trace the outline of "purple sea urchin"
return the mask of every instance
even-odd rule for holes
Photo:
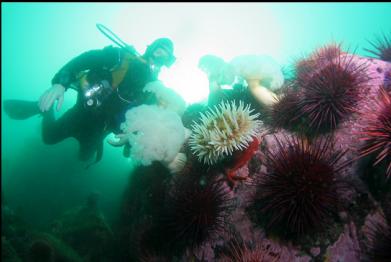
[[[384,80],[384,86],[387,91],[391,91],[391,69],[389,70],[386,72],[385,71]]]
[[[324,46],[317,49],[307,58],[301,59],[295,62],[295,74],[298,79],[303,78],[301,77],[307,78],[308,72],[315,71],[315,69],[321,65],[331,61],[337,57],[342,54],[341,44],[336,44],[332,43]]]
[[[387,168],[385,172],[387,178],[391,178],[391,96],[384,88],[380,88],[379,93],[379,99],[371,106],[372,108],[365,113],[364,116],[368,123],[367,126],[362,133],[363,136],[360,139],[366,142],[364,146],[360,150],[360,156],[362,157],[366,156],[370,154],[377,154],[376,159],[374,166],[384,161],[388,162]]]
[[[260,222],[264,225],[267,232],[273,233],[282,237],[295,239],[301,236],[320,231],[330,222],[335,214],[340,203],[338,195],[338,190],[342,184],[337,179],[337,173],[344,167],[339,162],[344,153],[339,151],[333,153],[333,143],[329,137],[319,140],[315,140],[310,146],[305,140],[294,137],[290,139],[285,138],[286,141],[279,141],[276,137],[277,147],[274,153],[269,150],[265,156],[265,164],[268,171],[263,173],[255,180],[256,190],[250,210],[254,211]]]
[[[312,67],[303,67],[296,79],[296,84],[302,91],[299,106],[302,112],[298,117],[304,116],[308,121],[310,128],[313,128],[316,133],[327,132],[334,130],[340,122],[347,118],[351,113],[355,112],[355,107],[360,97],[360,89],[368,82],[369,78],[366,72],[366,65],[362,63],[360,64],[353,62],[353,56],[343,55],[340,53],[336,56],[337,48],[331,52],[321,52],[312,59]],[[334,55],[337,58],[331,59]]]
[[[387,37],[386,34],[381,35],[383,36],[378,36],[374,42],[369,41],[369,42],[375,50],[368,49],[364,49],[374,55],[378,58],[385,61],[391,62],[391,35],[390,33]]]
[[[265,120],[265,124],[273,129],[278,129],[283,128],[289,130],[294,130],[300,124],[299,118],[296,117],[301,114],[301,109],[299,106],[300,100],[299,93],[290,86],[286,86],[283,90],[279,97],[279,101],[271,106],[267,110],[267,120]]]
[[[214,237],[217,233],[222,232],[226,228],[228,216],[232,206],[232,200],[229,188],[225,186],[223,182],[214,178],[199,177],[199,174],[184,174],[183,176],[175,178],[172,189],[166,200],[159,222],[161,225],[160,233],[164,239],[165,245],[171,250],[178,250],[179,254],[186,248],[194,248],[199,246],[211,237]]]
[[[320,60],[331,61],[334,59],[339,57],[342,53],[341,44],[333,43],[331,43],[319,48],[311,55],[310,59],[313,60]]]
[[[379,222],[374,222],[370,224],[368,238],[369,242],[368,247],[366,254],[369,260],[374,262],[378,262],[391,261],[391,227],[386,225]]]
[[[254,247],[251,247],[245,243],[235,238],[228,242],[228,247],[227,247],[229,251],[224,253],[218,261],[221,262],[274,262],[281,261],[279,250],[273,250],[269,245],[265,244],[261,241],[256,243]]]
[[[193,153],[197,155],[200,162],[211,165],[221,160],[225,157],[231,155],[236,150],[242,150],[246,148],[256,135],[262,121],[256,119],[259,115],[259,113],[251,115],[254,110],[250,110],[250,105],[245,106],[241,100],[238,106],[235,104],[235,100],[230,102],[223,102],[206,112],[201,114],[201,122],[196,124],[196,121],[192,127],[193,132],[189,140],[189,144]]]

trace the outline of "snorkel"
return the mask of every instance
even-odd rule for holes
[[[104,25],[97,23],[96,26],[99,31],[114,43],[124,50],[134,58],[148,65],[150,69],[151,73],[151,80],[157,80],[160,70],[162,66],[170,67],[174,63],[176,59],[173,54],[174,50],[174,46],[172,42],[169,38],[159,38],[152,42],[147,48],[144,54],[140,55],[133,46],[126,43],[121,39],[112,31]],[[120,99],[125,102],[130,103],[131,101],[125,98],[118,87],[116,90]]]
[[[131,54],[139,58],[147,59],[153,56],[155,51],[159,48],[163,49],[170,57],[163,59],[159,57],[154,57],[154,64],[159,67],[164,66],[169,67],[177,60],[173,54],[173,44],[171,40],[167,38],[161,38],[157,39],[150,45],[147,48],[144,55],[140,55],[133,46],[126,43],[121,39],[113,32],[108,28],[102,24],[97,23],[96,26],[100,32],[113,42]]]

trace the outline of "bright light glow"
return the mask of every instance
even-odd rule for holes
[[[279,23],[274,18],[268,4],[258,3],[241,4],[229,3],[209,4],[193,3],[189,4],[173,3],[155,4],[151,5],[138,3],[128,6],[121,10],[116,21],[111,27],[117,33],[127,42],[133,45],[142,54],[147,46],[156,38],[163,37],[170,37],[175,45],[175,54],[177,61],[171,68],[162,70],[160,77],[165,85],[177,91],[185,100],[188,104],[206,99],[208,95],[208,82],[204,73],[197,67],[200,57],[207,54],[218,55],[228,62],[237,55],[250,54],[266,54],[271,56],[280,63],[282,41],[280,33]],[[136,15],[141,13],[145,14],[147,9],[147,15]]]
[[[174,65],[170,69],[163,68],[160,74],[160,78],[165,85],[166,86],[174,90],[189,104],[207,99],[208,93],[208,85],[209,85],[207,77],[201,70],[197,68],[197,61],[188,61],[180,60]]]

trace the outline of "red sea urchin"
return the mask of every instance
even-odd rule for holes
[[[333,144],[330,137],[316,140],[310,145],[304,140],[294,137],[290,139],[285,137],[284,141],[280,141],[276,138],[277,147],[274,152],[268,151],[265,156],[267,172],[262,172],[255,181],[256,190],[249,210],[265,228],[268,233],[274,234],[286,239],[296,239],[304,235],[318,232],[325,228],[336,214],[340,202],[338,193],[342,183],[337,179],[337,175],[344,166],[339,162],[345,152],[333,151]]]
[[[216,178],[208,176],[203,177],[193,172],[175,178],[172,186],[172,190],[167,197],[163,209],[159,223],[161,228],[160,233],[167,248],[179,254],[187,248],[194,248],[198,247],[211,237],[214,237],[217,233],[221,233],[226,228],[228,216],[232,206],[231,192],[222,180],[216,180]]]
[[[385,61],[391,62],[391,35],[390,33],[387,37],[385,33],[380,37],[378,36],[375,41],[375,42],[368,41],[372,46],[375,50],[368,49],[364,49],[374,55],[378,58]]]
[[[367,126],[362,133],[363,136],[360,139],[366,142],[364,146],[360,149],[360,158],[371,154],[377,154],[376,159],[374,166],[384,161],[388,162],[387,168],[385,172],[387,178],[391,178],[391,95],[383,88],[379,88],[379,99],[372,105],[370,110],[365,113],[364,118],[368,121]]]
[[[355,107],[360,97],[361,88],[368,82],[369,78],[366,72],[366,65],[362,63],[353,62],[353,56],[344,54],[337,48],[332,48],[319,51],[312,55],[308,63],[313,66],[301,66],[300,73],[296,76],[295,85],[302,90],[299,106],[301,109],[301,114],[296,117],[305,117],[309,123],[309,127],[316,133],[329,132],[336,129],[337,125],[355,111]]]

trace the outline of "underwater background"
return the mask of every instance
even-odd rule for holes
[[[391,3],[95,3],[2,3],[2,57],[1,94],[2,100],[13,99],[37,100],[44,91],[49,88],[52,77],[69,60],[87,50],[102,48],[113,43],[96,29],[96,23],[104,24],[142,53],[150,42],[159,37],[169,37],[174,41],[177,60],[172,67],[161,72],[160,78],[166,85],[179,93],[188,104],[203,101],[208,98],[208,78],[197,66],[200,57],[207,54],[213,54],[229,60],[238,55],[249,54],[266,54],[271,56],[283,67],[291,66],[296,59],[307,55],[320,46],[333,42],[341,43],[361,56],[374,56],[364,49],[371,47],[368,40],[372,40],[378,35],[390,30]],[[69,138],[55,145],[45,145],[41,138],[41,117],[36,116],[24,121],[16,121],[9,118],[2,109],[1,120],[2,201],[33,228],[44,229],[64,212],[85,203],[91,194],[98,195],[98,205],[108,224],[112,225],[118,222],[122,198],[134,165],[133,160],[123,157],[122,150],[111,146],[105,141],[103,159],[88,169],[77,158],[78,145],[76,140]],[[65,95],[65,100],[59,116],[74,105],[77,93],[70,89]]]

